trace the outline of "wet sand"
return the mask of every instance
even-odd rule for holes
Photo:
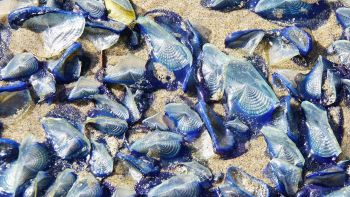
[[[133,0],[139,14],[152,9],[168,9],[176,12],[186,19],[190,20],[195,26],[205,30],[208,40],[222,50],[233,56],[242,56],[240,52],[224,48],[224,40],[227,35],[233,31],[258,28],[268,30],[282,27],[261,18],[248,10],[241,10],[224,13],[207,9],[202,7],[199,0],[183,0],[179,1],[159,0]],[[252,140],[247,144],[248,152],[241,156],[233,159],[225,160],[214,157],[206,160],[208,166],[215,174],[224,173],[228,166],[234,165],[240,167],[250,174],[269,183],[269,180],[264,176],[262,172],[269,160],[266,151],[266,144],[262,136]],[[45,136],[44,132],[39,121],[47,112],[54,108],[55,104],[49,105],[45,104],[35,105],[30,112],[21,118],[10,117],[2,120],[5,125],[5,131],[2,136],[8,138],[20,141],[28,133],[35,135],[40,140],[44,140]],[[319,55],[325,55],[325,49],[341,35],[341,27],[337,25],[333,12],[327,23],[315,30],[309,31],[311,32],[318,47],[311,53],[314,60]],[[38,42],[38,36],[33,33],[26,30],[21,29],[14,33],[11,45],[11,48],[16,54],[24,51],[29,51],[40,57],[45,56]],[[115,65],[120,59],[124,55],[130,52],[142,58],[147,59],[147,51],[146,47],[137,51],[129,51],[124,44],[120,43],[112,48],[105,51],[106,57],[107,65]],[[146,114],[147,117],[161,111],[167,102],[179,100],[183,93],[179,90],[171,93],[161,90],[155,93],[155,101],[149,110]],[[101,58],[100,53],[93,48],[92,44],[84,39],[81,39],[84,49],[88,53],[92,63],[92,68],[86,75],[94,75],[101,66]],[[350,158],[350,110],[344,106],[344,136],[342,145],[343,151],[342,158]],[[118,164],[115,168],[115,174],[107,179],[119,186],[127,185],[132,186],[133,182],[129,177],[125,177],[125,168]],[[284,68],[300,70],[306,71],[310,68],[304,68],[297,65],[291,61],[288,61],[277,65],[269,66],[269,77],[277,69]],[[195,148],[199,151],[203,150],[205,146],[210,147],[210,141],[205,141],[205,136],[201,136],[194,144]],[[78,107],[85,113],[94,106],[93,104],[83,103],[73,105]],[[110,146],[120,146],[118,140],[111,141]],[[223,109],[218,107],[216,111],[223,114]],[[135,134],[135,136],[131,135],[131,139],[137,139],[139,134]],[[202,160],[204,158],[196,158]]]

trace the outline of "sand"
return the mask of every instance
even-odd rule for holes
[[[258,28],[268,30],[282,27],[261,18],[248,10],[241,10],[224,13],[210,10],[203,8],[200,4],[200,0],[182,0],[178,1],[160,0],[132,0],[136,7],[137,12],[141,14],[148,10],[155,9],[168,9],[176,12],[184,18],[189,20],[197,27],[206,33],[210,42],[229,54],[235,56],[242,56],[241,53],[224,47],[224,40],[227,35],[233,31]],[[229,165],[238,166],[250,174],[270,184],[269,180],[264,176],[262,172],[269,160],[269,158],[266,153],[266,144],[262,136],[252,140],[246,145],[248,152],[241,156],[233,159],[223,160],[217,157],[213,157],[207,160],[208,167],[216,174],[224,173]],[[32,107],[32,110],[25,115],[19,118],[13,117],[6,118],[1,120],[5,126],[5,131],[2,135],[2,137],[14,139],[20,142],[26,134],[34,134],[40,141],[45,140],[44,132],[39,121],[46,113],[55,107],[55,104],[50,105],[46,104],[40,104]],[[315,60],[318,55],[326,55],[325,49],[335,40],[341,35],[341,28],[336,23],[336,19],[333,12],[326,24],[315,30],[310,30],[317,45],[310,57],[311,61]],[[11,48],[16,54],[25,51],[29,51],[41,58],[45,58],[45,54],[40,47],[40,42],[37,35],[27,30],[21,29],[13,33]],[[130,52],[142,58],[146,59],[148,53],[146,48],[135,51],[131,51],[126,48],[124,44],[120,43],[112,48],[105,51],[107,65],[115,65],[120,59],[124,55]],[[181,95],[185,94],[180,90],[171,93],[161,90],[155,93],[155,102],[146,114],[147,117],[152,115],[162,110],[167,102],[181,100]],[[93,48],[92,44],[84,39],[81,39],[84,48],[92,62],[92,68],[86,75],[92,75],[96,73],[101,66],[101,54]],[[343,107],[345,127],[344,125],[343,151],[342,158],[350,158],[350,154],[349,150],[350,146],[350,111],[347,107]],[[130,177],[126,175],[125,169],[118,163],[116,166],[114,175],[106,179],[118,186],[130,186],[135,183]],[[287,68],[307,72],[311,65],[307,68],[301,67],[290,61],[269,66],[269,77],[276,69]],[[206,141],[204,134],[195,143],[197,151],[201,151],[206,146],[210,148],[210,141]],[[94,106],[90,103],[72,104],[78,107],[85,113]],[[133,130],[130,139],[131,141],[138,138],[141,134],[137,131]],[[115,148],[120,146],[120,141],[116,140],[111,140],[109,144]],[[223,115],[223,108],[216,104],[215,110]],[[191,101],[196,102],[195,97]],[[196,158],[202,161],[203,158]]]

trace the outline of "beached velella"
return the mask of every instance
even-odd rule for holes
[[[305,183],[308,184],[313,184],[328,187],[339,187],[344,186],[345,182],[346,182],[347,178],[346,168],[343,167],[339,165],[333,165],[329,167],[328,167],[318,170],[310,172],[307,173],[305,177]]]
[[[59,173],[55,181],[46,192],[45,196],[50,197],[55,197],[66,196],[66,195],[76,180],[77,178],[77,176],[72,169],[65,169],[65,170]]]
[[[224,89],[225,71],[228,63],[230,59],[227,55],[222,52],[215,46],[211,44],[207,43],[203,47],[202,53],[200,58],[202,61],[199,71],[202,76],[202,83],[206,92],[203,92],[205,96],[209,97],[209,99],[214,101],[221,100],[224,94]]]
[[[99,181],[95,179],[96,178],[89,174],[84,176],[78,177],[78,178],[74,183],[68,192],[66,196],[67,197],[102,197],[103,195],[103,191],[101,186],[100,185]]]
[[[269,54],[269,63],[273,65],[275,65],[279,63],[281,63],[294,57],[299,55],[301,53],[300,52],[297,46],[282,39],[282,37],[272,37],[269,42],[271,46],[270,47],[268,52]]]
[[[19,154],[17,159],[9,168],[5,170],[5,172],[1,174],[0,179],[0,195],[15,195],[20,186],[28,180],[35,177],[38,172],[46,169],[50,162],[50,157],[49,153],[47,149],[44,145],[40,144],[34,140],[32,136],[27,136],[22,142],[19,149]]]
[[[121,84],[130,85],[134,84],[143,78],[146,71],[146,61],[134,55],[130,54],[128,54],[115,66],[108,66],[106,69],[106,75],[103,80],[104,82],[108,83],[117,84]]]
[[[116,136],[120,136],[124,134],[128,129],[128,123],[124,120],[118,118],[105,115],[97,115],[99,116],[92,117],[88,117],[86,121],[86,123],[90,125],[102,133],[109,135]]]
[[[195,197],[200,196],[200,194],[201,190],[199,182],[194,178],[190,175],[180,175],[172,177],[171,178],[165,181],[153,188],[149,191],[148,196],[153,197],[169,197],[190,196]]]
[[[294,142],[282,131],[274,127],[270,126],[264,126],[261,130],[264,136],[268,146],[268,151],[271,157],[286,161],[294,165],[301,167],[305,166],[304,165],[305,160],[303,156]]]
[[[159,25],[149,18],[140,16],[137,20],[138,25],[139,24],[142,34],[145,36],[151,52],[155,60],[163,65],[171,71],[177,71],[182,69],[187,66],[191,66],[193,60],[192,55],[189,49],[180,42],[176,40],[174,36],[164,29]]]
[[[227,48],[240,49],[241,49],[251,55],[253,54],[255,50],[266,34],[264,30],[258,29],[251,29],[253,30],[249,30],[237,31],[232,33],[227,36],[225,40],[225,45]]]
[[[318,101],[320,100],[322,95],[322,91],[323,75],[326,70],[327,69],[331,67],[330,62],[326,59],[321,56],[320,55],[317,61],[312,69],[304,78],[298,85],[298,88],[299,92],[303,98],[309,100],[314,101]]]
[[[60,58],[56,60],[50,60],[48,63],[48,68],[55,77],[57,81],[57,82],[64,83],[69,83],[78,80],[81,74],[81,70],[82,64],[79,58],[79,54],[80,55],[82,51],[82,47],[80,43],[75,42],[67,48]]]
[[[221,117],[219,117],[202,99],[196,106],[196,110],[199,114],[206,127],[207,130],[210,136],[212,141],[212,145],[216,153],[222,155],[232,155],[236,144],[236,141],[232,132],[226,128],[223,121]]]
[[[132,93],[130,88],[126,87],[125,95],[123,101],[124,106],[127,108],[128,108],[129,114],[129,120],[133,123],[134,123],[141,119],[142,114],[138,108],[137,102],[135,96],[136,95]]]
[[[307,25],[306,21],[309,19],[312,19],[316,17],[320,14],[327,10],[327,6],[325,2],[321,1],[322,2],[307,2],[300,0],[261,0],[256,3],[253,0],[251,4],[255,4],[253,10],[256,13],[264,18],[279,21],[283,21],[292,23],[305,22],[301,25]]]
[[[21,53],[19,54],[14,56],[10,61],[5,67],[1,69],[0,74],[0,79],[5,80],[14,80],[25,77],[28,77],[38,71],[39,67],[39,63],[37,59],[35,58],[33,54],[29,53]]]
[[[87,22],[86,25],[84,34],[94,45],[97,50],[102,51],[111,47],[117,43],[119,39],[120,35],[124,30],[126,27],[125,25],[119,22],[110,20],[108,21],[101,21]]]
[[[238,9],[244,7],[244,6],[247,1],[245,0],[202,0],[201,2],[205,7],[216,10],[224,10]]]
[[[24,113],[29,109],[33,102],[30,94],[29,90],[25,89],[26,90],[11,92],[4,92],[0,93],[0,117],[5,117],[13,115],[17,113]]]
[[[63,159],[67,159],[68,160],[85,157],[90,151],[91,146],[90,142],[84,134],[76,128],[69,122],[66,119],[62,118],[45,117],[40,120],[45,131],[47,139],[49,140],[53,148],[57,155]]]
[[[76,84],[69,94],[68,99],[69,100],[73,100],[84,99],[88,98],[93,95],[97,94],[100,92],[99,88],[101,85],[101,84],[93,79],[89,79],[83,76],[79,78],[79,79],[76,83]]]
[[[297,193],[299,184],[302,180],[302,168],[296,166],[286,161],[273,158],[269,163],[267,169],[267,173],[269,177],[274,183],[280,192],[281,192],[289,196],[293,196]]]
[[[282,28],[281,35],[293,44],[299,49],[301,55],[305,56],[308,55],[311,50],[313,45],[311,35],[302,29],[295,26],[291,26],[283,29]]]
[[[106,16],[106,9],[103,0],[75,0],[75,4],[78,6],[81,11],[89,17],[93,19],[98,19],[105,18]]]
[[[273,111],[279,102],[275,94],[272,89],[265,80],[260,74],[254,67],[251,63],[245,60],[233,59],[228,65],[226,71],[225,87],[225,91],[227,98],[227,103],[230,116],[234,116],[235,113],[243,119],[257,119],[261,121],[265,121],[269,119]]]
[[[287,134],[290,139],[295,142],[299,142],[300,134],[298,126],[298,120],[297,111],[293,105],[292,104],[292,98],[289,96],[285,96],[280,99],[280,106],[276,108],[276,109],[273,115],[272,120],[270,124],[277,129]]]
[[[176,131],[177,131],[182,134],[188,138],[194,138],[198,136],[203,123],[199,115],[187,105],[183,103],[169,103],[164,107],[165,115],[167,116],[175,123]]]
[[[336,157],[342,152],[338,142],[328,121],[327,111],[323,108],[315,105],[308,101],[304,101],[301,105],[305,115],[306,120],[307,132],[307,136],[308,148],[311,154],[317,159],[324,159]]]
[[[51,73],[46,70],[43,69],[32,75],[29,79],[29,81],[33,88],[35,92],[37,97],[39,97],[39,102],[46,100],[48,100],[53,97],[56,92],[56,82],[55,78]]]
[[[4,162],[10,162],[17,158],[19,153],[19,145],[16,141],[9,139],[4,138],[0,138],[0,164],[2,164]]]
[[[65,11],[50,7],[24,7],[26,8],[21,8],[14,11],[9,14],[8,18],[10,26],[15,29],[22,27],[38,33],[41,35],[45,51],[47,56],[51,57],[57,55],[62,51],[72,45],[82,34],[84,30],[85,24],[85,18],[81,15],[71,12]]]
[[[48,172],[40,171],[39,171],[35,178],[30,181],[27,185],[28,185],[25,189],[21,195],[21,196],[26,197],[32,197],[39,196],[44,194],[46,189],[50,186],[54,179]]]
[[[138,157],[135,156],[131,154],[127,155],[120,152],[116,155],[118,159],[123,161],[129,166],[134,169],[135,169],[139,172],[144,176],[152,176],[156,175],[160,172],[160,168],[155,163],[155,161],[150,158],[144,156]]]
[[[165,119],[166,119],[164,112],[159,112],[154,115],[144,119],[142,122],[144,125],[151,129],[156,130],[156,129],[160,130],[165,131],[169,130],[169,128],[167,124]]]
[[[334,55],[335,55],[337,63],[339,63],[345,65],[346,65],[347,69],[350,65],[350,41],[346,40],[336,40],[338,41],[334,41],[330,47],[328,49],[328,53]]]
[[[182,147],[183,139],[182,135],[171,132],[159,131],[155,131],[147,134],[147,135],[140,139],[134,142],[130,147],[130,149],[134,152],[142,154],[148,154],[148,155],[153,157],[168,158],[173,158],[177,156],[180,152]]]
[[[129,0],[105,0],[105,4],[108,11],[109,12],[108,17],[112,19],[123,23],[127,25],[128,25],[133,22],[136,18],[136,15],[131,3],[130,2]]]
[[[349,8],[341,7],[336,10],[336,16],[338,21],[344,29],[350,26],[350,10]]]
[[[226,174],[224,183],[223,184],[219,186],[219,194],[225,197],[234,196],[269,196],[270,194],[270,190],[266,184],[260,180],[250,175],[241,169],[237,167],[229,167]]]
[[[117,117],[123,120],[128,120],[130,116],[127,108],[115,100],[114,100],[110,98],[106,95],[97,94],[97,95],[92,96],[93,101],[94,100],[97,107],[97,108],[109,111]]]
[[[108,151],[106,147],[103,143],[92,141],[91,144],[92,149],[91,156],[90,161],[89,159],[90,168],[91,172],[97,177],[105,177],[109,175],[113,172],[113,163],[114,163],[113,159]]]

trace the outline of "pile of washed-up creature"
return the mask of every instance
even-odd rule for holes
[[[340,144],[343,133],[342,103],[350,102],[350,14],[350,1],[344,0],[337,2],[294,0],[202,0],[202,5],[214,11],[230,12],[239,9],[248,9],[263,18],[282,25],[282,29],[249,29],[231,33],[224,42],[226,47],[244,51],[247,58],[243,59],[228,55],[209,43],[206,38],[191,22],[169,10],[151,10],[137,16],[132,3],[127,0],[1,0],[0,5],[0,15],[6,22],[0,25],[0,117],[7,117],[28,111],[31,106],[48,103],[56,107],[39,119],[45,132],[46,141],[40,142],[32,136],[28,136],[20,143],[10,139],[0,138],[0,196],[47,196],[52,197],[67,196],[71,197],[130,196],[240,196],[244,197],[253,196],[350,196],[349,176],[347,171],[350,161],[337,159],[342,152]],[[203,161],[196,161],[191,154],[191,145],[204,131],[209,134],[214,152],[223,159],[233,158],[245,153],[244,143],[259,135],[263,135],[267,144],[270,161],[264,172],[274,185],[270,186],[235,166],[229,167],[223,179],[212,173]],[[82,45],[78,40],[82,37],[88,39],[101,54],[119,42],[125,42],[125,46],[134,51],[146,44],[149,54],[148,61],[131,54],[126,56],[114,67],[103,65],[94,77],[85,75],[89,68]],[[331,12],[335,12],[339,23],[344,29],[342,39],[334,42],[327,51],[336,61],[332,62],[316,53],[311,54],[314,44],[311,30],[324,23]],[[23,28],[38,34],[42,40],[42,48],[46,56],[44,60],[28,52],[15,54],[10,49],[11,33]],[[181,88],[188,97],[195,98],[196,103],[184,98],[182,102],[172,102],[165,105],[164,110],[146,118],[145,113],[152,103],[152,95],[161,88],[171,92]],[[128,189],[119,188],[109,182],[107,177],[113,174],[115,162],[123,162],[139,179],[137,184]],[[279,64],[287,59],[304,66],[312,63],[312,69],[306,74],[292,70],[282,69],[276,71],[269,82],[267,70],[269,65]],[[104,136],[123,139],[123,146],[113,156]],[[144,128],[145,135],[135,140],[129,138],[129,132],[135,125]],[[70,103],[93,103],[95,107],[85,114]],[[225,110],[225,116],[217,114],[212,107],[214,103],[222,105]],[[95,139],[90,136],[89,129],[95,129],[102,137]],[[114,94],[110,86],[117,86],[123,92],[122,96]],[[259,57],[255,51],[263,49],[267,51],[267,58]],[[165,70],[170,76],[161,75],[160,69]],[[283,96],[276,96],[276,91],[283,92]],[[89,173],[79,173],[85,168]],[[0,125],[0,131],[7,129]]]

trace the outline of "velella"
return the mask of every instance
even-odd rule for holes
[[[13,140],[4,138],[0,138],[0,164],[2,164],[4,162],[10,162],[16,159],[17,159],[19,152],[19,143]]]
[[[135,94],[131,92],[131,89],[126,86],[125,87],[126,89],[123,101],[124,106],[128,109],[129,113],[129,119],[131,123],[134,123],[141,119],[142,114],[141,113],[138,107],[137,102],[135,96]]]
[[[340,189],[330,193],[325,196],[326,197],[341,197],[350,195],[350,186],[344,186],[344,187]]]
[[[306,22],[310,19],[314,19],[321,14],[328,10],[328,7],[326,3],[322,1],[318,2],[307,2],[300,0],[260,0],[253,6],[253,11],[264,18],[272,20],[285,22],[292,23],[296,23],[302,25],[310,25]],[[254,0],[252,4],[255,4]]]
[[[226,73],[225,88],[225,92],[227,99],[227,103],[230,117],[236,114],[243,119],[257,119],[261,121],[265,121],[269,119],[269,117],[279,102],[275,94],[272,89],[265,80],[254,67],[249,61],[243,60],[234,59],[230,61],[227,67]]]
[[[198,181],[190,175],[179,175],[177,176],[171,177],[170,179],[166,180],[149,191],[148,196],[153,197],[159,196],[164,197],[170,197],[191,196],[200,196],[201,189]]]
[[[341,80],[340,76],[335,69],[327,69],[325,78],[323,83],[322,90],[322,103],[327,106],[334,104],[338,99],[339,93],[341,86]]]
[[[169,129],[169,128],[166,122],[166,117],[164,113],[165,112],[159,112],[149,117],[144,119],[141,123],[151,129],[156,130],[168,131]]]
[[[48,63],[48,68],[50,72],[54,75],[57,82],[64,83],[69,83],[75,81],[80,77],[82,64],[79,58],[80,55],[82,50],[82,47],[80,43],[75,42],[67,48],[60,58],[56,60],[50,60]]]
[[[49,140],[52,145],[52,147],[56,153],[60,158],[70,160],[85,157],[90,151],[91,147],[90,142],[84,134],[76,128],[69,122],[66,119],[62,118],[45,117],[40,120],[45,131],[47,139]]]
[[[300,55],[300,52],[297,46],[289,42],[288,42],[281,37],[277,36],[278,37],[271,37],[270,40],[269,44],[271,45],[268,51],[269,54],[268,59],[268,60],[271,65],[275,65],[279,63],[281,63],[294,57]]]
[[[37,0],[5,0],[0,2],[0,19],[1,19],[6,16],[12,11],[16,9],[25,7],[30,6],[35,6],[39,4],[39,1]]]
[[[345,65],[346,65],[346,67],[350,66],[350,59],[349,61],[350,55],[350,41],[346,40],[335,40],[328,49],[328,53],[335,56],[336,58],[337,63],[339,63]]]
[[[8,62],[12,59],[13,55],[10,49],[10,45],[12,33],[10,27],[6,25],[0,24],[0,68],[4,67]]]
[[[311,36],[311,35],[302,29],[295,26],[291,26],[283,29],[282,28],[281,35],[293,44],[298,48],[301,55],[305,56],[309,54],[312,49],[313,43]]]
[[[304,166],[305,160],[303,156],[296,145],[284,132],[279,130],[279,129],[272,126],[264,126],[261,130],[264,136],[268,146],[268,151],[271,157],[283,160],[297,166],[302,167]]]
[[[22,114],[29,110],[32,104],[33,103],[32,98],[28,89],[12,92],[4,92],[0,93],[0,117],[5,117],[10,116],[16,114]]]
[[[306,173],[305,178],[305,183],[307,184],[311,184],[323,186],[328,187],[340,187],[345,185],[347,178],[346,170],[345,168],[338,165],[332,165],[332,166],[324,168],[319,170],[313,171]]]
[[[212,141],[212,145],[214,149],[215,153],[216,153],[223,156],[227,155],[229,156],[233,154],[233,151],[236,145],[236,141],[232,132],[226,128],[223,121],[221,117],[220,117],[202,100],[200,100],[196,106],[196,110],[204,123]]]
[[[264,37],[266,33],[264,30],[258,29],[253,29],[251,30],[247,30],[237,31],[230,34],[226,37],[225,42],[225,47],[227,48],[231,48],[235,49],[239,48],[246,52],[250,55],[252,55],[257,47]]]
[[[267,169],[267,173],[269,177],[274,183],[278,189],[280,191],[285,194],[289,196],[293,196],[297,193],[298,189],[298,186],[302,180],[302,168],[296,166],[286,161],[273,158],[269,163]]]
[[[185,169],[184,174],[190,174],[198,177],[198,179],[202,186],[205,186],[212,181],[214,176],[211,171],[210,169],[196,161],[193,161],[189,162],[185,162],[178,164],[180,166]]]
[[[101,0],[75,0],[75,3],[82,12],[90,18],[94,19],[98,19],[105,18],[106,16],[106,9],[103,1]]]
[[[286,97],[281,97],[280,102],[280,106],[276,108],[276,109],[273,115],[272,120],[270,124],[277,129],[287,134],[289,138],[293,141],[297,143],[298,142],[300,137],[300,133],[297,122],[298,122],[297,109],[296,110],[292,103],[294,101],[296,101],[289,96],[284,96]]]
[[[321,56],[320,55],[312,69],[304,78],[299,84],[298,82],[298,88],[299,92],[304,99],[312,101],[318,101],[321,99],[322,93],[323,76],[326,69],[330,68],[331,66],[330,62],[326,59]]]
[[[337,9],[336,12],[337,21],[339,22],[344,29],[350,26],[350,9],[345,7],[341,7]]]
[[[185,136],[190,139],[198,136],[203,123],[199,115],[187,105],[183,103],[170,103],[166,105],[165,106],[164,110],[167,117],[175,123],[176,131],[177,131]]]
[[[223,10],[223,11],[227,10],[243,8],[245,6],[246,0],[202,0],[201,3],[204,6],[211,9],[218,10]]]
[[[113,172],[114,161],[104,144],[96,141],[92,141],[91,144],[92,149],[91,154],[90,160],[89,161],[91,173],[98,177],[105,177],[109,175]]]
[[[129,0],[105,0],[105,4],[107,9],[109,12],[108,17],[112,19],[123,23],[127,25],[128,25],[133,22],[136,18],[136,15],[131,3],[130,2]]]
[[[120,160],[123,161],[129,166],[134,169],[135,169],[139,172],[144,176],[152,176],[157,175],[160,171],[159,165],[158,167],[155,162],[155,161],[150,158],[144,156],[138,157],[131,154],[124,154],[120,152],[115,156]]]
[[[117,137],[123,135],[128,129],[128,124],[125,120],[115,117],[108,116],[106,115],[99,115],[95,117],[88,117],[85,123],[90,125],[96,129],[100,132],[108,135],[117,136]]]
[[[26,8],[21,8],[14,11],[9,14],[8,19],[10,25],[13,29],[17,29],[21,27],[26,28],[32,31],[39,33],[42,38],[44,48],[47,53],[46,56],[51,57],[57,55],[62,51],[72,45],[83,33],[85,25],[85,18],[81,15],[71,12],[60,10],[55,8],[47,7],[24,7]]]
[[[191,53],[189,49],[180,42],[170,33],[151,19],[147,17],[139,16],[136,23],[140,26],[141,32],[146,38],[148,45],[154,59],[161,64],[165,66],[168,70],[173,71],[178,71],[188,66],[191,66],[193,62],[193,58]]]
[[[202,62],[198,72],[202,75],[202,83],[204,87],[207,92],[204,96],[209,97],[209,99],[214,101],[221,100],[224,94],[224,82],[225,78],[224,73],[226,69],[227,65],[230,60],[228,56],[222,52],[215,46],[211,44],[207,43],[208,44],[204,44],[200,58]]]
[[[90,174],[86,174],[88,175],[83,175],[78,177],[78,178],[74,183],[68,192],[66,196],[67,197],[102,197],[103,195],[103,191],[98,180],[96,180],[96,178]]]
[[[112,195],[112,197],[132,197],[136,196],[136,192],[132,189],[126,188],[116,188],[116,190]]]
[[[110,111],[113,114],[117,117],[123,120],[128,120],[130,116],[127,108],[123,105],[118,102],[117,101],[110,98],[106,95],[98,94],[97,95],[93,95],[92,98],[94,100],[97,107],[97,108]]]
[[[93,95],[97,94],[100,92],[99,88],[101,85],[101,84],[93,79],[89,79],[83,76],[79,78],[74,87],[70,92],[68,98],[68,100],[73,100],[84,99],[88,98]]]
[[[180,152],[183,146],[182,143],[183,143],[183,139],[182,135],[175,133],[171,132],[159,131],[149,132],[146,136],[142,137],[144,138],[139,139],[133,143],[130,147],[131,151],[137,153],[142,154],[146,154],[152,157],[158,157],[166,159],[168,159],[176,157]]]
[[[124,31],[125,27],[125,25],[119,22],[110,20],[108,21],[101,21],[87,22],[86,24],[85,31],[84,35],[91,41],[97,50],[102,51],[111,47],[117,43],[120,37],[120,34]]]
[[[39,99],[39,102],[46,100],[48,100],[54,96],[56,92],[56,82],[55,78],[51,73],[44,69],[41,70],[34,74],[29,78],[29,81],[36,94],[36,95]]]
[[[236,135],[240,140],[249,138],[251,134],[249,127],[238,118],[237,117],[232,120],[226,121],[225,126],[228,129]]]
[[[308,144],[308,148],[312,156],[319,160],[332,158],[338,156],[342,152],[338,142],[328,121],[327,113],[325,109],[310,102],[304,101],[301,105],[306,119],[306,123],[307,133],[306,137]]]
[[[35,177],[38,172],[45,170],[49,166],[50,160],[49,152],[45,146],[35,141],[32,136],[27,136],[22,142],[19,149],[19,154],[17,159],[0,177],[0,194],[5,195],[7,194],[14,195],[18,192],[19,187],[23,184],[28,180]]]
[[[223,184],[219,186],[219,194],[225,197],[234,196],[242,196],[246,197],[251,196],[269,196],[270,194],[270,190],[266,184],[260,180],[250,175],[241,169],[237,167],[232,167],[232,166],[227,169],[227,171],[226,176]]]
[[[107,66],[106,71],[106,75],[103,80],[103,81],[107,83],[118,84],[131,85],[136,83],[142,79],[143,78],[146,71],[146,61],[134,55],[130,54],[129,54],[124,57],[121,60],[116,66]]]
[[[45,196],[50,197],[56,197],[65,196],[68,192],[76,180],[77,178],[77,176],[72,169],[65,169],[57,175],[57,177],[54,183],[50,186],[45,195]]]
[[[39,196],[44,194],[46,189],[50,186],[54,179],[48,172],[43,171],[39,171],[35,178],[30,181],[30,183],[28,183],[28,187],[26,187],[22,194],[23,197],[32,197]]]
[[[3,92],[15,92],[28,89],[29,84],[25,81],[21,81],[7,82],[1,81],[5,83],[2,85],[0,85],[0,93]]]
[[[0,78],[3,80],[12,80],[27,77],[38,71],[39,67],[39,63],[38,61],[33,54],[29,53],[21,53],[16,55],[15,55],[5,67],[1,69],[0,74]]]
[[[296,78],[299,73],[293,72],[292,70],[286,69],[281,69],[279,70],[278,70],[272,74],[272,82],[274,86],[275,87],[279,90],[289,91],[288,92],[289,94],[294,97],[299,97],[299,93],[297,87]]]

